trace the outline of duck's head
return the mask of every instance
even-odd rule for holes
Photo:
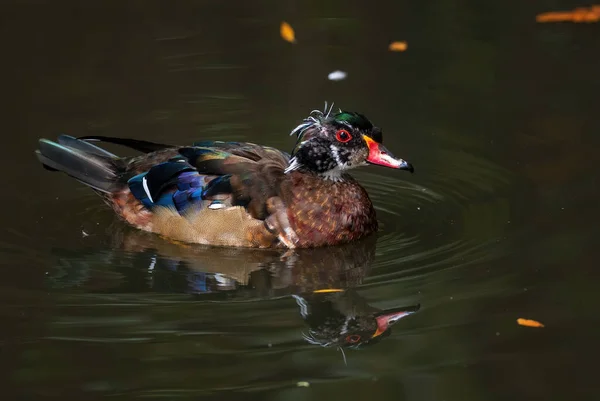
[[[292,153],[292,157],[286,172],[297,170],[310,171],[334,180],[340,179],[343,172],[350,169],[368,164],[372,164],[414,172],[413,166],[402,158],[397,158],[382,145],[382,130],[374,125],[363,115],[355,112],[340,111],[335,114],[331,114],[331,110],[323,112],[315,110],[298,126],[292,130],[291,134],[297,136],[297,143]]]

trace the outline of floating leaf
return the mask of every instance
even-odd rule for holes
[[[518,320],[517,318],[517,323],[520,325],[528,327],[533,327],[540,328],[545,327],[544,324],[541,323],[535,320],[520,318]]]
[[[300,387],[310,387],[310,383],[306,381],[299,381],[298,383],[297,381],[297,386]]]
[[[328,74],[328,79],[333,81],[337,81],[345,79],[347,77],[347,73],[343,71],[337,70]]]
[[[390,42],[389,49],[391,51],[398,52],[402,52],[407,50],[407,43],[404,41],[396,41],[391,43]]]
[[[291,43],[296,43],[295,34],[294,30],[291,25],[284,21],[283,21],[280,26],[280,34],[283,39]]]
[[[540,23],[557,22],[591,23],[600,21],[600,6],[596,5],[589,8],[582,8],[584,7],[577,8],[571,11],[551,12],[542,13],[536,16],[536,21]]]
[[[312,292],[314,293],[327,293],[342,292],[345,290],[341,289],[329,288],[331,289],[326,289],[316,290]]]

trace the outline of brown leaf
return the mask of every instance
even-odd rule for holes
[[[280,26],[280,34],[283,39],[291,43],[296,43],[295,34],[294,30],[291,25],[284,21],[283,21]]]
[[[567,22],[582,23],[586,22],[588,23],[600,21],[600,6],[595,5],[589,8],[582,8],[584,7],[577,8],[571,11],[549,12],[536,15],[536,21],[540,23],[555,22]]]
[[[523,326],[530,327],[542,328],[545,327],[544,324],[541,323],[535,320],[520,318],[518,318],[517,321],[518,324]]]

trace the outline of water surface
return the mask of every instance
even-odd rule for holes
[[[4,138],[0,284],[1,349],[5,399],[39,399],[56,396],[66,399],[190,399],[505,400],[596,399],[595,352],[598,335],[596,311],[597,166],[600,24],[535,24],[536,13],[580,6],[573,2],[502,3],[397,2],[379,5],[356,2],[299,3],[142,2],[10,1],[1,5]],[[246,140],[290,150],[294,143],[287,133],[324,100],[364,113],[383,129],[386,148],[416,165],[415,175],[370,166],[355,172],[377,207],[381,233],[351,246],[291,253],[179,246],[123,226],[93,193],[71,179],[41,169],[33,153],[38,138],[60,134],[121,136],[181,144],[203,139]],[[378,311],[420,305],[420,310],[396,322],[392,329],[358,350],[345,348],[345,359],[334,341],[335,321],[352,316],[364,322],[361,343]],[[298,42],[292,46],[277,35],[282,19],[295,26]],[[542,330],[517,326],[517,317],[537,319],[547,325]],[[391,40],[407,40],[408,51],[392,54],[386,48]],[[348,72],[346,80],[330,82],[326,75],[338,69]]]

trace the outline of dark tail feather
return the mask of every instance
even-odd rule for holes
[[[82,140],[66,135],[62,135],[58,137],[58,143],[65,146],[80,150],[84,152],[89,153],[94,155],[111,159],[116,159],[117,156],[99,147]]]
[[[118,189],[119,185],[118,180],[118,158],[113,154],[93,145],[69,136],[61,135],[58,139],[58,143],[45,139],[39,140],[39,150],[36,150],[36,154],[41,163],[48,169],[61,171],[89,186],[99,191],[108,193],[113,192]]]
[[[174,147],[173,145],[169,145],[157,143],[141,140],[130,139],[126,138],[121,138],[101,136],[84,136],[77,139],[89,142],[100,141],[110,143],[122,145],[144,153],[148,153]]]

